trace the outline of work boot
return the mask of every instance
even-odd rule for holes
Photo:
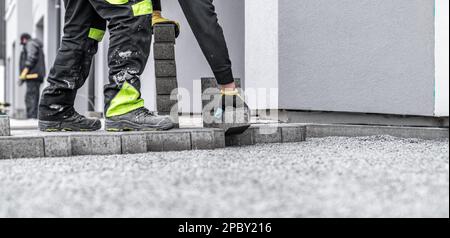
[[[145,108],[140,108],[124,115],[116,116],[111,117],[106,119],[106,130],[110,132],[135,131],[146,131],[165,130],[169,130],[174,128],[174,124],[170,118],[165,116],[159,116]]]
[[[89,119],[81,115],[75,111],[73,111],[72,115],[61,120],[53,121],[47,121],[39,120],[39,128],[41,131],[48,132],[73,131],[78,132],[84,132],[95,131],[100,130],[102,126],[100,120],[96,119]]]
[[[216,105],[214,110],[214,114],[211,119],[213,123],[206,123],[206,127],[223,129],[225,131],[225,135],[232,135],[241,134],[245,132],[250,126],[251,112],[248,106],[245,101],[240,94],[238,90],[229,91],[225,90],[221,90],[221,94],[217,102],[217,98],[213,101]]]

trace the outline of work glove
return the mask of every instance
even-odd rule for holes
[[[27,78],[28,72],[29,74],[29,70],[30,69],[27,68],[23,69],[19,77],[20,80],[26,80]]]
[[[178,22],[162,17],[161,11],[154,11],[152,17],[152,26],[154,26],[158,24],[173,24],[175,27],[175,32],[177,38],[180,34],[180,25]]]

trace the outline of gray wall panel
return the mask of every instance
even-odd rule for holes
[[[420,115],[434,115],[434,0],[343,0],[279,0],[280,21],[279,25],[280,57],[280,108],[289,109],[335,111]]]

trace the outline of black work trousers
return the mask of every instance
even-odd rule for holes
[[[30,80],[26,82],[26,92],[25,99],[26,109],[27,119],[37,119],[38,117],[38,109],[40,94],[40,87],[42,83],[41,81],[37,80]]]
[[[223,31],[218,22],[218,18],[213,4],[213,0],[178,0],[186,17],[205,56],[219,84],[223,85],[234,82],[232,70],[232,64],[230,59],[228,50]],[[161,0],[152,0],[154,8],[153,10],[162,11]]]
[[[218,24],[218,18],[213,4],[213,0],[179,0],[180,5],[203,52],[219,84],[224,85],[234,82],[232,70],[232,65],[222,27]]]

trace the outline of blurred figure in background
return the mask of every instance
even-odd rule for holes
[[[26,82],[26,94],[25,98],[27,118],[30,119],[37,119],[38,113],[38,108],[40,96],[40,88],[46,74],[45,69],[45,59],[43,51],[43,45],[40,41],[36,39],[32,39],[30,35],[24,32],[21,37],[20,41],[23,48],[20,58],[20,85]]]

